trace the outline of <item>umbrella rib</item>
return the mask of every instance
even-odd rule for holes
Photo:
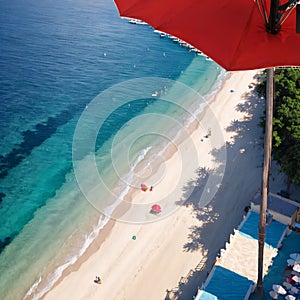
[[[267,15],[265,7],[263,1],[261,4],[259,0],[256,0],[257,5],[260,13],[263,19],[264,19],[265,25],[268,23]]]
[[[289,12],[288,12],[286,16],[283,15],[281,17],[279,21],[280,21],[281,21],[280,23],[280,25],[282,25],[290,15],[295,7],[295,6],[291,8]],[[285,17],[282,19],[282,22],[281,19],[283,16]]]
[[[283,20],[279,23],[282,25],[290,15],[295,8],[297,3],[297,1],[293,1],[295,2],[291,4],[293,5],[289,7],[285,12],[288,10],[289,10],[287,14],[284,16],[284,12],[282,15],[279,20],[280,22],[281,18]]]

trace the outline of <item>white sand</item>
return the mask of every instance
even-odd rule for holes
[[[249,91],[248,85],[254,81],[253,77],[257,71],[233,72],[227,80],[211,105],[211,110],[205,114],[199,128],[193,132],[190,139],[181,145],[179,151],[166,162],[166,170],[161,182],[155,188],[153,192],[141,193],[132,200],[136,203],[157,201],[174,190],[179,200],[183,198],[183,190],[189,180],[197,180],[196,170],[200,167],[226,171],[225,174],[217,174],[220,178],[224,175],[222,183],[217,185],[218,192],[209,204],[206,209],[198,211],[198,218],[192,207],[181,206],[172,214],[160,221],[141,225],[129,224],[116,222],[108,236],[98,250],[79,266],[78,270],[70,273],[46,295],[44,299],[101,299],[105,300],[122,299],[134,300],[139,299],[164,299],[166,295],[166,290],[176,287],[181,277],[187,275],[190,270],[195,268],[202,258],[207,259],[211,262],[228,237],[233,228],[239,224],[242,218],[244,206],[250,202],[250,198],[260,185],[262,150],[262,144],[257,144],[256,138],[262,135],[261,129],[256,125],[259,119],[257,115],[251,123],[251,116],[245,111],[237,110],[237,105],[245,103],[245,92]],[[185,251],[184,245],[190,241],[189,236],[192,226],[198,226],[200,238],[197,249],[193,251]],[[213,147],[220,148],[225,146],[224,141],[227,141],[227,161],[224,170],[211,151]],[[242,127],[232,127],[232,131],[227,129],[235,119],[241,126],[245,125],[243,133],[236,137],[237,133]],[[190,197],[195,203],[199,201],[202,191],[196,188]],[[195,165],[195,157],[191,156],[190,148],[192,142],[198,152],[198,165]],[[201,140],[208,127],[212,127],[212,138]],[[92,283],[96,275],[101,276],[103,283],[99,285]],[[220,126],[223,135],[220,139],[214,134],[218,131],[214,126]],[[213,123],[211,112],[213,112],[219,124]],[[212,192],[211,187],[205,187],[207,195]],[[182,165],[182,155],[185,155],[185,166]],[[155,216],[150,215],[146,217],[155,220]],[[132,241],[132,235],[136,235],[137,239]],[[235,89],[232,94],[229,89]]]
[[[258,264],[258,245],[257,240],[248,237],[242,234],[237,230],[235,230],[235,234],[231,236],[230,241],[227,245],[225,255],[215,264],[221,266],[238,274],[253,281],[255,283],[257,282]],[[264,264],[263,277],[268,273],[268,268],[272,263],[272,259],[276,256],[278,251],[276,248],[265,246],[264,249]]]

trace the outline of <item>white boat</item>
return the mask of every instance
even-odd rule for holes
[[[180,42],[180,45],[184,47],[188,47],[188,43],[184,42]]]
[[[178,38],[172,38],[173,42],[180,43],[181,40]]]
[[[162,31],[158,30],[154,30],[154,32],[159,34],[161,38],[162,37],[167,37],[170,36],[166,33]]]
[[[194,52],[198,54],[202,54],[202,52],[196,48],[192,47],[194,48],[192,48],[188,51]]]
[[[172,40],[178,40],[178,38],[172,35],[171,35],[168,37]]]
[[[137,19],[130,19],[129,22],[133,24],[146,25],[147,25],[147,23],[141,20]]]

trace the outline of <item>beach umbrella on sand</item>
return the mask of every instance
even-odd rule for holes
[[[262,68],[269,68],[267,78],[266,121],[264,147],[264,161],[262,177],[262,182],[259,229],[258,273],[257,286],[258,291],[262,292],[263,272],[263,260],[266,225],[266,217],[269,171],[271,159],[274,82],[274,66],[300,66],[300,6],[298,0],[221,0],[217,1],[207,0],[191,0],[187,1],[177,0],[114,0],[121,16],[139,19],[146,22],[156,29],[175,36],[189,43],[203,52],[227,70],[246,70]]]
[[[300,273],[300,264],[296,264],[293,266],[293,270],[299,273]]]
[[[285,289],[280,285],[274,285],[272,286],[273,290],[274,291],[279,294],[285,295],[287,293]]]
[[[154,204],[151,208],[151,212],[154,213],[160,213],[161,212],[161,208],[160,205],[156,204]]]
[[[141,190],[145,192],[148,190],[148,189],[147,185],[143,184],[141,184]]]

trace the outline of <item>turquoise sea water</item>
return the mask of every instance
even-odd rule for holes
[[[93,99],[99,99],[96,113],[104,120],[94,144],[97,168],[111,190],[117,191],[117,197],[111,197],[110,192],[102,191],[97,197],[97,201],[105,203],[103,211],[108,215],[129,190],[128,183],[135,184],[130,174],[140,162],[152,159],[175,137],[191,116],[179,105],[161,100],[156,96],[174,92],[174,96],[192,107],[195,103],[172,85],[176,82],[195,88],[202,95],[207,95],[218,86],[221,70],[216,64],[166,38],[161,38],[147,25],[134,25],[120,18],[113,1],[103,0],[24,1],[16,0],[8,1],[0,0],[0,111],[0,217],[0,289],[1,299],[39,299],[61,275],[62,271],[69,265],[74,263],[107,222],[108,217],[99,213],[86,199],[79,187],[74,174],[72,155],[75,129],[82,114],[91,111]],[[86,152],[76,152],[75,160],[88,184],[92,190],[95,182],[85,164]],[[132,90],[137,91],[138,98],[123,98],[125,89],[128,96]],[[111,157],[113,144],[113,162],[117,164],[118,175],[112,170]],[[125,129],[138,133],[133,143]],[[85,122],[83,127],[89,132],[96,124]],[[200,111],[207,96],[195,105]],[[123,147],[128,144],[130,151],[124,157]],[[109,99],[104,95],[108,89],[111,94]],[[157,117],[167,114],[171,119]],[[110,108],[113,113],[106,115]],[[174,119],[179,123],[174,126]],[[146,114],[145,118],[138,118]]]

